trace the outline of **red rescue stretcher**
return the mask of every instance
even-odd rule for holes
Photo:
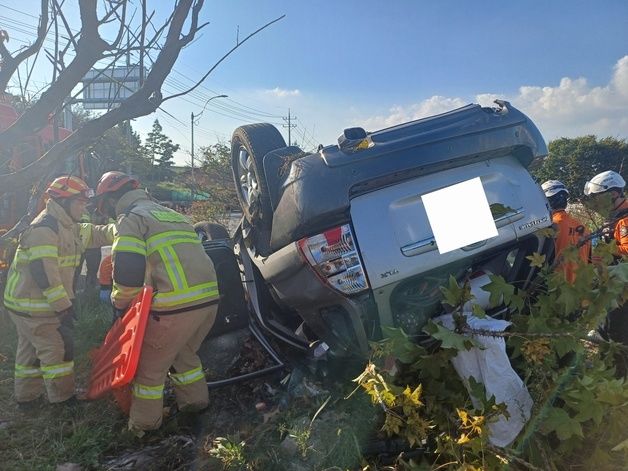
[[[92,353],[92,368],[87,396],[88,399],[97,399],[111,391],[122,410],[128,413],[130,406],[130,384],[135,375],[137,368],[151,305],[153,290],[151,286],[145,286],[133,301],[125,314],[114,323],[107,334],[101,346]]]

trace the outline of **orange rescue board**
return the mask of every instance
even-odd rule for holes
[[[153,289],[146,285],[133,301],[131,305],[124,315],[115,322],[107,334],[102,344],[92,355],[92,368],[87,396],[88,399],[96,399],[111,391],[116,391],[130,384],[136,373],[151,305]]]

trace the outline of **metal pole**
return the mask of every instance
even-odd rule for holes
[[[194,119],[195,117],[193,111],[191,114],[191,174],[193,185],[195,181],[194,176]]]
[[[211,96],[206,102],[204,106],[202,111],[196,115],[192,112],[191,115],[191,174],[193,183],[195,182],[194,177],[194,132],[195,118],[197,119],[201,117],[206,108],[208,103],[214,99],[219,98],[227,98],[229,95],[220,94],[222,95]]]

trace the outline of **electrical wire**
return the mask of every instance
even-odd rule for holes
[[[242,103],[230,97],[226,97],[222,100],[213,102],[208,105],[207,110],[217,115],[248,124],[256,123],[262,120],[279,127],[283,125],[282,116],[265,111]],[[173,68],[173,75],[168,76],[164,84],[176,93],[184,91],[191,87],[196,82],[187,75]],[[180,99],[194,107],[200,107],[201,103],[205,103],[212,97],[200,90],[208,92],[214,96],[220,93],[202,84],[198,88]],[[0,20],[12,26],[12,30],[26,35],[32,38],[38,36],[32,31],[33,25],[16,19],[0,16]],[[296,130],[305,146],[316,147],[316,138],[309,132],[305,126],[296,126]],[[0,3],[0,7],[34,19],[39,19],[39,16],[29,14],[8,6],[4,3]],[[171,123],[173,119],[187,130],[189,126],[170,113],[171,120],[168,120],[177,132],[183,134],[179,127]],[[194,127],[202,133],[212,132],[218,135],[227,136],[223,133]],[[54,44],[55,40],[48,37],[53,33],[48,33],[45,42]],[[16,38],[15,40],[24,44],[30,44],[26,41]],[[146,55],[151,63],[155,63],[148,52]],[[190,82],[189,86],[182,81]],[[79,31],[70,30],[75,34]],[[182,79],[176,79],[175,75]]]

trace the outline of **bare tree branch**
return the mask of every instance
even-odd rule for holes
[[[123,37],[126,26],[127,0],[124,0],[122,7],[122,13],[119,17],[120,25],[117,36],[114,41],[110,45],[110,50],[118,47]],[[117,11],[117,5],[112,11],[118,16]]]
[[[99,21],[99,26],[108,22],[113,16],[117,16],[117,10],[121,7],[123,7],[123,13],[126,9],[127,5],[127,0],[121,0],[117,2],[107,1],[105,5],[110,5],[115,2],[115,5],[106,12],[104,17]],[[123,15],[124,17],[124,12]]]
[[[80,150],[102,135],[105,131],[122,122],[134,118],[147,115],[153,112],[158,108],[162,101],[161,87],[168,76],[182,48],[186,44],[181,41],[181,32],[192,6],[193,0],[180,0],[173,13],[172,19],[164,45],[145,81],[144,86],[124,101],[116,108],[112,109],[99,117],[89,121],[72,134],[62,141],[55,144],[42,156],[38,160],[15,172],[8,174],[0,175],[0,187],[5,191],[29,185],[35,179],[51,169],[58,161],[70,154]],[[78,46],[87,38],[82,35]],[[194,8],[194,14],[198,15],[200,8]],[[195,6],[203,3],[203,0],[198,0]],[[64,73],[71,69],[72,63]],[[0,139],[4,136],[0,133]]]
[[[238,48],[249,39],[271,25],[286,17],[283,15],[271,21],[258,29],[239,42],[230,50],[218,60],[200,80],[193,86],[187,90],[170,96],[163,99],[164,102],[171,99],[187,94],[191,92],[201,85],[202,83],[217,67],[223,61]]]
[[[71,42],[77,51],[78,47],[75,36],[72,31],[69,25],[65,16],[62,11],[61,7],[58,2],[58,0],[53,0],[57,14],[60,16],[69,37],[68,46]]]
[[[33,181],[53,171],[58,163],[68,156],[81,150],[102,136],[104,132],[122,122],[152,113],[165,101],[161,90],[165,81],[171,72],[183,48],[192,42],[200,28],[198,20],[204,0],[178,0],[169,19],[166,37],[154,63],[142,86],[116,108],[110,110],[98,117],[85,122],[81,127],[62,141],[55,144],[42,156],[36,161],[23,168],[11,173],[0,175],[0,188],[4,191],[9,191],[26,186],[31,186]],[[82,27],[81,34],[77,42],[77,53],[73,60],[48,90],[43,93],[37,103],[27,110],[15,124],[0,134],[0,149],[12,143],[11,139],[30,134],[46,123],[48,114],[57,109],[94,64],[103,57],[109,46],[99,35],[96,11],[96,0],[80,0]],[[285,16],[281,16],[260,28],[241,41],[218,61],[202,79],[188,92],[193,90],[227,57],[236,49],[253,36]],[[165,27],[155,30],[155,44]],[[181,33],[188,20],[190,26],[186,34]],[[143,21],[143,29],[147,28],[148,23]]]
[[[72,90],[76,85],[102,56],[109,46],[100,36],[98,30],[98,21],[96,12],[97,6],[97,0],[79,0],[80,13],[82,24],[82,33],[77,44],[77,53],[70,64],[60,73],[56,81],[42,94],[37,102],[26,110],[9,128],[0,133],[0,147],[9,147],[20,141],[23,136],[32,134],[46,125],[49,114],[55,111],[70,94]]]
[[[0,69],[0,93],[5,91],[9,81],[21,63],[26,59],[34,54],[40,49],[47,34],[48,18],[48,9],[47,0],[41,0],[41,13],[37,33],[37,38],[34,43],[13,57],[4,45],[3,41],[0,38],[0,55],[2,62]]]

